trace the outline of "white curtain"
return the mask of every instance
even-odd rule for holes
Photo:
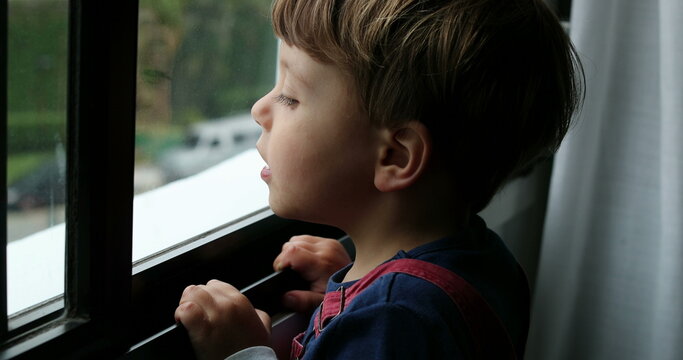
[[[578,122],[557,154],[552,178],[532,314],[532,323],[526,359],[683,359],[683,0],[573,0],[570,33],[582,57],[587,77],[586,101]]]

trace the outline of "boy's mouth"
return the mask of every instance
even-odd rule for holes
[[[268,182],[271,176],[271,170],[269,166],[267,165],[265,166],[264,166],[260,173],[262,180]]]

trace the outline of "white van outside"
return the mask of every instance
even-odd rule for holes
[[[169,150],[159,159],[159,164],[167,181],[171,181],[186,177],[197,173],[219,163],[224,160],[254,147],[261,133],[261,128],[252,118],[250,113],[231,116],[194,124],[190,127],[183,145]]]

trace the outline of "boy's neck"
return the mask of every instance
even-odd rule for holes
[[[354,264],[346,275],[343,281],[349,281],[359,279],[377,266],[393,257],[400,250],[408,251],[425,244],[455,234],[468,223],[468,215],[455,208],[452,203],[442,201],[440,206],[435,201],[424,201],[424,197],[415,201],[411,201],[401,194],[388,194],[381,202],[354,225],[344,229],[349,235],[353,241],[356,252]]]

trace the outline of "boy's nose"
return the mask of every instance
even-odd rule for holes
[[[265,95],[254,104],[251,109],[251,114],[254,120],[265,130],[269,130],[271,122],[271,110],[267,100],[268,95]]]

